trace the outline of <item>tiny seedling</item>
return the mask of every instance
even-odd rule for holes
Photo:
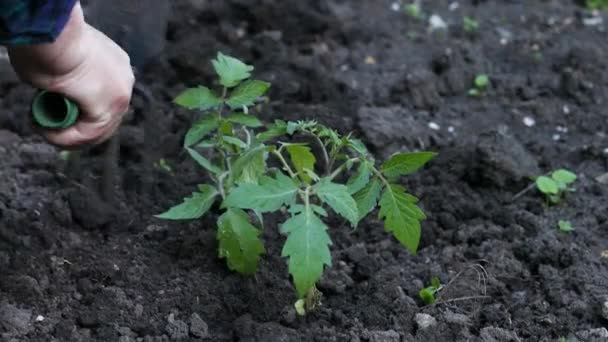
[[[475,96],[475,97],[479,96],[484,92],[486,91],[490,83],[490,80],[487,74],[478,74],[475,78],[473,82],[473,88],[471,88],[468,92],[470,96]]]
[[[537,189],[546,196],[548,203],[554,204],[558,204],[567,192],[573,192],[576,190],[570,186],[576,181],[577,177],[575,173],[565,169],[559,169],[551,173],[550,177],[548,176],[539,176],[535,182]]]
[[[441,284],[439,279],[437,277],[433,277],[431,280],[431,285],[420,290],[419,292],[419,296],[423,302],[427,304],[428,305],[435,303],[436,299],[436,295],[441,288]]]
[[[162,158],[156,162],[154,163],[154,167],[160,170],[162,170],[168,173],[172,173],[173,171],[172,167],[171,166],[167,161],[166,159]]]
[[[404,6],[404,12],[409,16],[416,19],[420,20],[424,19],[424,15],[422,11],[421,7],[419,3],[412,3]]]
[[[466,32],[471,34],[477,32],[479,28],[479,22],[473,18],[468,16],[464,16],[463,19],[463,30]]]
[[[558,223],[558,227],[561,232],[570,232],[574,231],[574,229],[570,221],[564,220],[559,220]]]
[[[260,237],[264,213],[275,213],[286,215],[286,220],[277,226],[287,238],[280,254],[286,258],[299,300],[294,304],[299,315],[311,310],[320,303],[320,294],[315,286],[326,266],[331,266],[330,248],[332,244],[324,218],[329,216],[328,208],[346,220],[353,228],[377,207],[386,232],[393,234],[397,240],[413,253],[417,250],[421,232],[420,222],[426,217],[417,204],[418,199],[410,194],[398,182],[400,177],[414,172],[436,156],[431,152],[397,153],[383,163],[377,163],[363,143],[351,134],[344,135],[315,121],[288,122],[277,120],[271,124],[265,124],[251,114],[251,109],[270,87],[269,83],[250,79],[253,68],[237,59],[219,53],[212,63],[219,78],[220,92],[204,86],[188,89],[178,96],[174,102],[183,107],[201,111],[201,116],[185,134],[184,149],[209,174],[209,181],[199,185],[191,196],[157,217],[170,220],[199,219],[217,203],[220,212],[217,221],[217,238],[219,245],[219,257],[225,259],[229,269],[245,274],[254,274],[266,249]]]
[[[608,0],[587,0],[586,3],[586,7],[591,10],[598,10],[607,9],[608,7]]]

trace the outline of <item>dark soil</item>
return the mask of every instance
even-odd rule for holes
[[[82,159],[81,175],[66,175],[59,153],[36,136],[25,120],[32,91],[2,70],[0,150],[0,340],[7,341],[161,341],[174,340],[247,341],[529,341],[608,341],[608,186],[595,178],[608,172],[608,41],[604,25],[584,25],[589,15],[576,1],[458,1],[459,7],[450,9],[450,1],[425,1],[422,7],[425,14],[438,14],[448,25],[447,31],[428,32],[428,20],[417,20],[393,9],[389,0],[321,0],[299,1],[243,0],[205,1],[176,1],[168,36],[168,46],[160,62],[150,66],[142,77],[160,103],[153,113],[144,112],[139,98],[121,133],[119,210],[109,210],[92,196],[102,162],[95,150]],[[331,221],[334,265],[318,286],[325,293],[322,307],[305,318],[296,317],[292,306],[296,298],[280,250],[284,239],[270,223],[263,235],[268,252],[256,277],[245,278],[231,272],[217,256],[213,214],[203,220],[179,224],[152,218],[188,194],[206,176],[181,150],[181,140],[194,114],[171,106],[170,99],[187,86],[211,83],[214,74],[209,62],[219,49],[255,65],[257,78],[272,81],[271,102],[263,110],[262,118],[314,119],[361,136],[380,157],[397,151],[422,149],[440,152],[438,158],[422,171],[402,181],[420,199],[429,218],[423,223],[423,240],[418,255],[411,255],[385,232],[377,219],[370,218],[353,233],[340,221]],[[578,172],[577,190],[556,206],[548,207],[534,189],[513,200],[513,196],[530,184],[530,177],[560,167]],[[448,287],[441,292],[438,305],[425,307],[416,294],[435,275]],[[486,72],[491,78],[491,87],[478,98],[466,95],[475,75]],[[143,116],[157,114],[157,139],[144,139]],[[172,173],[144,165],[149,156],[168,159]],[[481,26],[475,34],[463,31],[461,23],[464,15],[476,18]],[[564,234],[556,228],[558,219],[570,220],[576,231]],[[154,184],[144,183],[152,175]]]

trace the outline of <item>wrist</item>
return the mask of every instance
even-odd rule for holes
[[[28,81],[33,81],[32,78],[36,78],[35,83],[44,83],[51,82],[56,77],[68,73],[77,67],[84,59],[86,48],[87,25],[84,20],[83,11],[78,1],[73,8],[69,18],[63,30],[54,42],[29,45],[14,46],[8,48],[9,55],[12,63],[20,74],[24,78]]]

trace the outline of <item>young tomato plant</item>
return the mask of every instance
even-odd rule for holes
[[[549,203],[554,204],[558,204],[564,196],[566,192],[573,192],[576,190],[569,186],[576,181],[577,177],[574,173],[565,169],[560,169],[551,173],[551,176],[539,176],[535,182],[537,189],[545,195]]]
[[[470,97],[471,96],[477,97],[482,95],[487,89],[490,83],[490,80],[487,74],[477,74],[473,82],[473,88],[469,89],[468,93]]]
[[[431,278],[431,285],[427,287],[423,288],[419,291],[419,296],[424,303],[429,305],[435,303],[436,299],[436,295],[441,289],[441,284],[440,280],[436,277]]]
[[[316,305],[319,296],[315,286],[325,267],[331,265],[330,247],[332,243],[323,219],[329,215],[328,209],[341,216],[354,227],[377,206],[386,231],[393,234],[410,252],[416,252],[421,234],[420,221],[426,217],[417,205],[418,199],[410,194],[397,182],[400,177],[414,172],[434,157],[434,152],[397,153],[381,165],[377,163],[361,141],[350,135],[343,136],[335,130],[314,121],[285,122],[280,119],[267,126],[250,113],[250,109],[269,88],[269,83],[250,79],[253,68],[234,58],[219,53],[213,63],[221,88],[219,92],[203,86],[186,90],[175,99],[175,103],[187,108],[204,112],[185,135],[184,147],[193,159],[209,173],[210,182],[199,185],[193,195],[157,217],[172,220],[198,219],[204,215],[218,202],[221,214],[217,220],[217,237],[219,244],[219,258],[225,258],[229,269],[245,274],[254,274],[265,249],[260,238],[263,214],[278,212],[287,213],[287,218],[280,226],[280,231],[287,236],[281,255],[288,259],[288,269],[299,297],[299,308],[309,310]]]

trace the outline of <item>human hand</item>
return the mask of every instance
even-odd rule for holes
[[[75,125],[63,130],[44,130],[43,134],[51,144],[66,147],[73,147],[88,144],[98,144],[109,138],[119,126],[129,106],[133,85],[135,80],[128,55],[115,43],[105,35],[86,23],[80,5],[76,3],[69,20],[59,37],[54,43],[9,47],[9,55],[13,66],[20,77],[35,87],[62,94],[78,104],[81,114]]]

